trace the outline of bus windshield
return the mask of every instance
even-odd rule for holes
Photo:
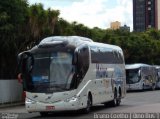
[[[140,79],[138,75],[139,69],[127,69],[126,72],[126,83],[128,84],[132,84],[137,83],[141,80]]]
[[[32,92],[45,92],[45,93],[61,91],[68,90],[70,89],[70,87],[72,80],[74,72],[74,65],[72,65],[72,57],[73,57],[71,53],[63,52],[52,52],[54,53],[42,54],[34,54],[34,63],[33,68],[30,75],[31,75],[31,85],[33,86],[29,86],[27,89]],[[27,83],[27,80],[26,81]]]

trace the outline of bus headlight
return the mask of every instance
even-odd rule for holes
[[[65,100],[67,102],[74,102],[78,100],[79,99],[75,96],[72,97]]]
[[[28,104],[35,104],[37,102],[28,98],[26,98],[25,103]]]

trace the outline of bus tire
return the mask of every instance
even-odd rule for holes
[[[142,91],[146,90],[145,89],[144,83],[142,86]]]
[[[152,84],[152,91],[155,90],[156,86],[155,84]]]
[[[83,112],[87,114],[91,111],[92,103],[92,95],[89,93],[87,101],[87,105],[86,108],[83,109]]]
[[[121,102],[121,88],[119,88],[119,92],[116,100],[116,106],[119,106]]]
[[[111,107],[114,107],[118,105],[117,94],[117,90],[115,88],[114,94],[114,98],[110,103]]]
[[[43,118],[44,117],[48,116],[48,112],[40,112],[40,114]]]

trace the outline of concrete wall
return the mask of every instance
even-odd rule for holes
[[[22,94],[23,90],[22,88],[22,84],[18,83],[18,81],[16,80],[4,80],[0,79],[0,104],[7,103],[19,102],[22,101]]]

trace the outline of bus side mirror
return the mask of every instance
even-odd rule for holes
[[[22,84],[23,82],[22,78],[22,74],[20,72],[17,77],[19,83]]]
[[[141,71],[139,69],[138,73],[138,77],[141,77]]]
[[[32,69],[32,67],[34,63],[34,59],[33,55],[29,52],[22,52],[24,53],[20,53],[18,56],[18,63],[19,61],[18,65],[20,65],[17,67],[20,67],[22,73],[30,72]]]

